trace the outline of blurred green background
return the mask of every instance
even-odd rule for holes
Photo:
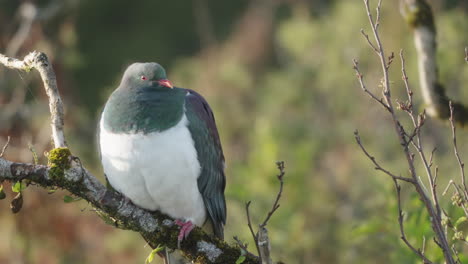
[[[253,222],[261,222],[273,201],[278,187],[275,161],[284,160],[286,164],[286,183],[280,208],[269,224],[274,260],[290,263],[421,263],[399,239],[396,197],[392,181],[386,176],[376,171],[355,143],[353,133],[358,128],[367,148],[387,168],[397,174],[406,175],[407,169],[389,118],[380,107],[361,91],[352,68],[352,59],[357,58],[370,90],[380,95],[380,67],[374,54],[359,33],[360,28],[370,31],[362,0],[314,0],[232,1],[200,0],[186,1],[60,0],[26,1],[0,0],[0,53],[22,58],[30,51],[39,50],[47,53],[55,68],[60,90],[66,106],[66,135],[71,149],[96,176],[103,177],[95,145],[96,126],[100,111],[108,96],[117,85],[125,67],[136,61],[156,61],[165,66],[170,80],[177,86],[195,89],[204,95],[214,110],[227,162],[227,185],[228,219],[226,227],[226,240],[232,243],[234,235],[249,243],[251,251],[255,251],[246,223],[244,203],[252,199]],[[118,230],[105,224],[85,202],[63,203],[64,191],[52,193],[30,186],[24,193],[24,208],[19,214],[12,214],[9,209],[10,191],[7,199],[0,201],[0,263],[143,263],[150,250],[136,232]],[[40,162],[46,163],[43,153],[51,148],[47,99],[37,74],[29,74],[0,67],[0,147],[12,136],[6,159],[32,163],[32,148],[38,154]],[[464,0],[432,0],[438,33],[440,76],[451,97],[468,104],[468,67],[464,61],[463,49],[468,43],[468,2]],[[381,35],[387,52],[405,50],[410,83],[415,91],[416,108],[422,110],[412,33],[401,17],[398,1],[383,1]],[[426,152],[437,146],[435,161],[439,168],[439,192],[451,178],[458,180],[458,167],[452,151],[450,130],[446,122],[429,119],[424,132]],[[420,248],[425,236],[428,255],[440,263],[442,255],[434,245],[427,215],[411,188],[403,188],[403,202],[406,215],[405,225],[410,241]],[[395,98],[406,99],[400,71],[400,63],[397,59],[390,71]],[[459,145],[462,157],[468,158],[468,131],[459,129]],[[449,194],[440,198],[450,216],[459,216],[463,212],[451,206]],[[466,246],[456,243],[460,252],[468,254]],[[35,9],[38,16],[28,22]]]

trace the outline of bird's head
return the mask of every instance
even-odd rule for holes
[[[166,76],[166,73],[163,67],[157,63],[152,62],[148,63],[134,63],[129,66],[126,70],[122,79],[121,85],[124,85],[128,87],[132,87],[136,88],[143,87],[151,87],[165,89],[169,88],[173,89],[173,86]]]

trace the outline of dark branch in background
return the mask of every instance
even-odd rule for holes
[[[109,190],[84,168],[78,158],[71,155],[70,151],[66,146],[63,130],[64,120],[63,104],[57,88],[54,72],[45,54],[37,52],[31,52],[22,61],[0,54],[0,63],[10,68],[28,71],[35,69],[40,73],[49,101],[51,115],[52,137],[56,148],[51,150],[48,155],[49,162],[47,166],[41,165],[11,162],[0,157],[0,183],[4,181],[17,182],[26,180],[33,184],[47,188],[56,187],[66,189],[76,196],[85,200],[91,204],[101,218],[119,228],[132,230],[141,234],[153,249],[162,244],[170,249],[176,249],[179,230],[173,219],[159,212],[149,212],[136,206],[116,192]],[[200,228],[195,228],[182,244],[180,249],[187,258],[198,263],[235,263],[240,257],[244,257],[243,263],[259,263],[259,258],[250,254],[243,255],[240,247],[236,245],[232,246],[203,232]]]
[[[428,114],[433,117],[444,119],[448,119],[450,116],[449,101],[453,101],[453,113],[455,119],[459,124],[464,125],[468,123],[468,107],[462,103],[452,100],[447,96],[445,88],[439,79],[438,72],[438,67],[436,57],[437,46],[436,37],[436,31],[433,14],[430,6],[426,0],[401,0],[401,11],[402,15],[410,27],[413,31],[415,45],[418,57],[418,62],[420,85],[421,90]],[[468,61],[468,55],[465,59]]]
[[[403,216],[401,208],[401,198],[399,181],[406,181],[414,187],[426,209],[430,219],[432,228],[435,234],[434,241],[442,250],[446,263],[451,264],[456,263],[452,254],[442,222],[442,214],[440,208],[436,191],[436,175],[433,176],[431,169],[432,163],[432,158],[427,159],[424,150],[420,132],[425,120],[425,112],[418,115],[414,115],[412,99],[413,94],[407,82],[408,78],[406,74],[404,57],[401,51],[400,56],[402,64],[402,76],[406,89],[408,100],[406,103],[397,102],[397,107],[407,113],[412,122],[413,127],[411,133],[407,132],[396,115],[394,104],[392,100],[390,86],[390,80],[388,71],[394,57],[393,53],[389,58],[385,56],[384,49],[380,38],[378,29],[380,22],[380,13],[382,1],[379,1],[376,10],[376,18],[374,21],[368,0],[364,0],[364,3],[372,32],[374,36],[375,44],[372,43],[365,33],[363,34],[371,48],[377,53],[382,69],[383,78],[382,82],[384,99],[380,99],[371,92],[365,88],[363,76],[359,70],[357,61],[354,60],[354,69],[362,89],[376,101],[384,107],[386,111],[390,116],[400,145],[407,162],[411,181],[407,178],[398,176],[388,170],[382,168],[362,145],[358,132],[355,132],[355,137],[358,144],[367,157],[372,161],[376,168],[391,176],[394,182],[397,195],[399,210],[399,215],[398,219],[400,226],[401,238],[408,247],[423,260],[424,263],[432,263],[424,254],[422,249],[417,249],[407,240],[404,229]],[[425,170],[430,186],[430,196],[427,189],[419,177],[415,167],[415,155],[412,151],[412,149],[416,150]]]

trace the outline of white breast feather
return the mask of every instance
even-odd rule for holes
[[[200,227],[204,223],[206,216],[206,211],[202,197],[198,189],[197,180],[201,170],[193,140],[187,126],[188,121],[185,114],[180,122],[175,126],[165,131],[146,134],[116,134],[106,130],[101,119],[100,128],[100,146],[104,171],[111,185],[137,205],[148,210],[159,210],[175,218],[189,220]]]

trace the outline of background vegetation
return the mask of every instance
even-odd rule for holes
[[[338,0],[254,1],[241,0],[233,1],[198,0],[188,1],[140,1],[104,0],[32,1],[39,9],[39,15],[16,53],[11,46],[23,20],[19,7],[26,1],[0,0],[0,52],[8,50],[20,57],[35,49],[46,52],[54,63],[66,110],[66,131],[71,149],[97,176],[102,174],[96,151],[95,132],[100,110],[109,94],[116,86],[125,67],[135,61],[157,61],[166,67],[170,79],[177,86],[195,89],[206,97],[215,112],[227,162],[228,183],[226,193],[228,204],[227,241],[236,235],[253,245],[246,225],[244,203],[252,199],[253,219],[260,219],[271,205],[277,186],[275,160],[285,160],[287,168],[286,182],[282,206],[269,224],[274,259],[293,263],[419,263],[418,258],[403,245],[399,238],[396,197],[391,180],[376,171],[354,142],[353,131],[358,128],[366,146],[386,167],[405,175],[404,161],[392,128],[382,109],[361,92],[350,61],[356,57],[371,89],[379,94],[379,65],[358,30],[367,27],[367,18],[361,1]],[[31,186],[24,194],[25,204],[21,213],[11,214],[7,200],[0,201],[0,263],[143,263],[150,250],[137,234],[108,227],[92,211],[90,206],[82,202],[67,204],[63,202],[64,192],[49,193]],[[32,162],[31,148],[38,154],[40,162],[45,162],[43,152],[51,148],[46,99],[37,76],[0,69],[0,145],[12,136],[6,159]],[[432,0],[438,34],[440,74],[450,96],[468,103],[468,68],[463,61],[463,50],[468,42],[468,4],[463,1]],[[407,68],[418,109],[424,109],[417,87],[418,78],[411,32],[401,17],[397,1],[384,1],[381,32],[387,51],[406,50]],[[437,146],[435,161],[439,167],[439,189],[443,191],[449,178],[458,175],[458,167],[452,153],[450,130],[446,122],[429,119],[424,131],[427,151]],[[432,231],[420,202],[408,189],[403,189],[403,202],[407,217],[405,223],[409,240],[421,245],[424,236],[431,241]],[[391,70],[394,96],[406,98],[399,67],[395,66]],[[462,157],[468,158],[468,131],[459,130],[459,146]],[[452,216],[461,215],[460,209],[451,206],[450,194],[441,198]],[[428,254],[440,261],[442,256]],[[468,253],[461,244],[459,251]]]

